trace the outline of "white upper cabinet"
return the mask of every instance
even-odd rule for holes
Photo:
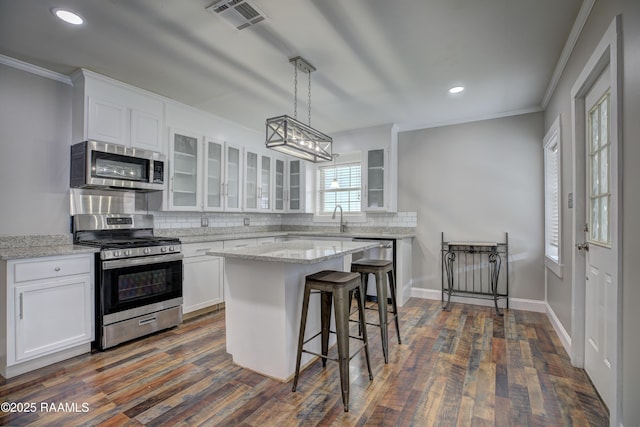
[[[162,98],[151,93],[99,75],[86,70],[80,70],[72,75],[74,84],[73,95],[73,142],[78,142],[89,139],[159,152],[163,152],[162,130],[163,126],[164,103]]]
[[[245,199],[244,204],[245,211],[257,211],[258,205],[258,182],[259,178],[258,165],[258,161],[259,155],[256,153],[245,149],[245,164],[244,162],[245,171],[244,180],[245,184],[244,199]]]
[[[241,149],[232,145],[208,137],[202,138],[196,134],[172,128],[170,132],[170,168],[168,210],[191,211],[241,211],[240,199],[242,178],[241,173]]]
[[[245,149],[245,160],[244,165],[245,169],[244,180],[245,185],[244,200],[244,211],[260,211],[267,212],[272,210],[271,202],[272,198],[271,192],[272,186],[272,158],[268,156],[249,149]]]
[[[259,209],[265,211],[272,211],[272,199],[273,201],[272,190],[273,187],[272,182],[273,170],[272,157],[265,155],[260,155],[260,179],[258,195],[259,199]]]
[[[341,132],[333,135],[334,145],[334,150],[348,155],[352,153],[359,153],[361,160],[361,211],[366,212],[397,212],[398,144],[398,127],[394,124],[387,124],[377,126]]]
[[[398,151],[392,145],[384,148],[376,148],[365,151],[362,166],[362,210],[366,212],[393,212],[397,211],[397,163],[393,162],[394,155]]]
[[[388,157],[386,149],[375,149],[366,151],[362,171],[363,192],[362,203],[362,211],[386,211],[388,205],[387,201],[389,188],[387,184],[388,180],[387,176],[388,170]]]
[[[208,211],[222,211],[224,206],[224,183],[225,179],[224,172],[224,160],[225,148],[224,143],[209,139],[205,139],[204,145],[205,149],[204,168],[204,209]]]
[[[130,111],[130,142],[132,147],[146,149],[158,152],[163,152],[163,147],[161,134],[162,130],[162,121],[161,117],[162,112],[158,115],[152,112],[140,110],[133,108]]]
[[[242,210],[241,197],[242,199],[242,165],[241,161],[242,155],[241,156],[242,150],[237,146],[225,144],[225,163],[224,202],[224,211],[234,211],[238,212]]]
[[[169,156],[169,210],[198,211],[202,210],[202,204],[201,200],[202,196],[201,137],[181,130],[171,129],[170,133]]]
[[[288,212],[305,212],[306,186],[306,165],[305,161],[299,160],[288,160],[287,183],[287,193],[286,197],[287,209]]]
[[[305,161],[299,160],[287,160],[277,157],[272,160],[271,173],[272,177],[270,189],[271,199],[271,211],[283,213],[289,212],[294,213],[298,213],[307,212],[309,196],[313,194],[313,190],[306,187],[307,183],[307,166]],[[263,196],[267,192],[266,187],[262,192]],[[266,178],[266,173],[263,167],[263,173]]]
[[[286,210],[285,197],[286,190],[285,187],[285,169],[286,161],[282,159],[274,158],[274,163],[273,196],[273,210],[276,212],[283,212]]]

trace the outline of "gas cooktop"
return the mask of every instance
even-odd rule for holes
[[[100,256],[101,260],[106,260],[181,253],[180,240],[176,238],[157,236],[153,235],[153,219],[152,215],[128,214],[81,214],[73,217],[73,229],[74,243],[93,246],[101,249]]]

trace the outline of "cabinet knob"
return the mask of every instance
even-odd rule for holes
[[[62,269],[60,267],[56,267],[53,269],[57,272],[58,272]]]

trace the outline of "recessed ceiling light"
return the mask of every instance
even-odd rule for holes
[[[455,86],[449,89],[449,93],[454,94],[460,93],[464,91],[465,88],[462,86]]]
[[[77,14],[71,11],[63,9],[53,9],[54,15],[60,19],[68,23],[75,25],[80,25],[84,23],[83,18]]]

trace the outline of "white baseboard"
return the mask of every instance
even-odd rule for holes
[[[555,313],[548,303],[545,302],[546,309],[547,315],[553,327],[560,339],[568,355],[572,355],[572,340],[570,336],[557,317]]]
[[[45,367],[70,358],[91,352],[91,343],[84,343],[58,352],[11,366],[9,366],[2,370],[1,375],[6,379],[14,377],[40,368]]]
[[[545,301],[518,298],[509,298],[509,305],[511,309],[547,313]],[[418,298],[426,299],[441,300],[442,296],[441,290],[417,288],[412,288],[412,296]],[[459,296],[452,296],[451,301],[457,303],[472,304],[484,306],[494,306],[493,300],[487,299]],[[501,309],[506,307],[506,299],[502,299],[498,301],[498,305]]]

